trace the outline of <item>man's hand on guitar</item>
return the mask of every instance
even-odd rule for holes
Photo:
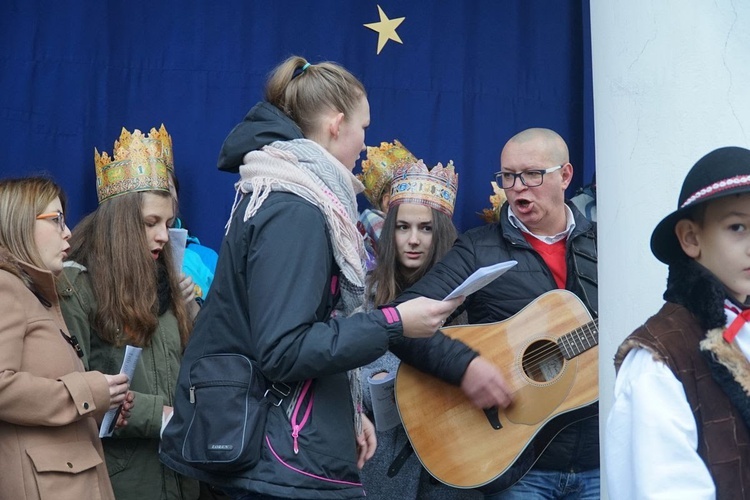
[[[422,297],[415,298],[402,303],[396,306],[402,321],[404,336],[415,338],[432,336],[439,328],[443,326],[445,320],[457,307],[463,303],[465,297],[461,296],[450,300],[440,301]]]
[[[480,356],[472,360],[468,366],[461,383],[461,389],[470,400],[476,407],[484,409],[494,407],[505,408],[511,404],[511,392],[509,386],[500,372],[491,362]]]

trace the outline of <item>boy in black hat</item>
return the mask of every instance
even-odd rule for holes
[[[750,498],[750,350],[750,310],[746,304],[750,293],[750,150],[737,147],[725,147],[708,153],[693,166],[683,183],[677,210],[662,220],[652,234],[651,249],[654,255],[669,266],[665,303],[659,312],[629,336],[620,346],[615,357],[617,373],[614,402],[608,420],[605,439],[605,455],[608,465],[607,478],[610,498]]]

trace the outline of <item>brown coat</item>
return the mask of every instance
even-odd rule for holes
[[[73,349],[62,336],[61,330],[68,334],[60,309],[52,273],[22,263],[18,263],[4,250],[0,248],[0,465],[0,497],[11,499],[44,500],[115,499],[105,464],[97,425],[109,405],[109,390],[105,377],[99,372],[84,372],[83,365]],[[36,294],[23,282],[23,272],[29,277]]]

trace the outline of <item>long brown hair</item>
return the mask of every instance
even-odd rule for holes
[[[47,269],[36,246],[34,231],[36,219],[55,198],[59,198],[64,214],[66,207],[66,197],[61,188],[52,179],[42,176],[33,176],[23,178],[7,179],[0,181],[0,245],[9,251],[14,258],[40,268]]]
[[[427,271],[447,253],[453,245],[457,236],[457,231],[450,217],[444,213],[432,208],[432,244],[426,259],[420,268],[409,273],[404,273],[399,261],[395,238],[398,210],[401,205],[396,205],[389,210],[385,219],[378,245],[377,265],[370,278],[368,296],[374,296],[374,306],[377,307],[391,302],[402,292],[407,288],[418,281]]]
[[[97,210],[85,217],[74,229],[71,238],[70,259],[87,267],[98,308],[90,319],[95,330],[103,340],[116,345],[122,345],[127,341],[139,346],[148,346],[157,330],[159,303],[157,287],[158,266],[165,268],[169,283],[171,308],[177,318],[182,346],[186,345],[191,328],[186,307],[180,293],[177,278],[173,269],[170,245],[166,245],[160,254],[158,262],[154,262],[149,250],[142,212],[143,194],[150,193],[170,198],[170,193],[159,191],[126,193],[104,201]]]

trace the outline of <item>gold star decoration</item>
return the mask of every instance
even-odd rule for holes
[[[396,28],[405,20],[405,17],[389,19],[379,5],[377,5],[379,12],[380,20],[379,22],[364,24],[364,26],[378,33],[378,41],[377,52],[378,56],[389,39],[399,43],[404,44],[396,32]]]

